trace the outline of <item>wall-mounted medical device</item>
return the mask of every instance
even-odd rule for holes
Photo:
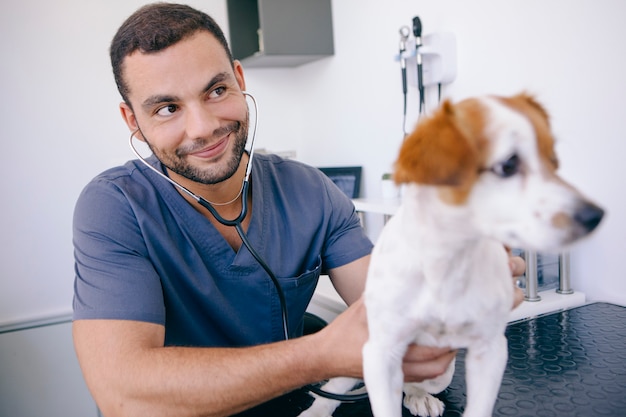
[[[407,82],[409,86],[418,87],[417,66],[417,61],[418,53],[421,59],[423,87],[450,84],[455,80],[457,68],[456,55],[456,38],[454,34],[450,32],[436,32],[421,37],[422,44],[417,48],[415,47],[416,37],[410,37],[406,39],[406,50],[401,54],[396,55],[396,61],[404,60],[407,68]]]
[[[403,98],[404,102],[403,129],[406,136],[406,121],[408,86],[416,87],[419,97],[419,116],[426,112],[426,88],[437,85],[439,101],[441,97],[441,85],[452,83],[456,77],[457,64],[456,59],[456,38],[454,34],[449,32],[439,32],[422,35],[422,24],[419,17],[415,15],[410,26],[402,26],[399,31],[400,36],[399,49],[396,59],[400,64],[401,68]]]

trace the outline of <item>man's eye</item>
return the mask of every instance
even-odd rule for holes
[[[497,164],[492,167],[491,171],[500,177],[505,178],[511,177],[519,172],[521,164],[518,154],[514,154],[509,158],[505,161]]]
[[[225,87],[217,87],[210,92],[210,98],[215,98],[219,97],[225,93],[226,89]]]
[[[156,113],[161,116],[168,116],[176,112],[178,108],[175,104],[170,104],[165,106],[158,109]]]

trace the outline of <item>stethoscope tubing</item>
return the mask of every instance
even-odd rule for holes
[[[208,210],[215,219],[223,225],[235,228],[243,244],[270,278],[278,294],[281,310],[283,335],[285,340],[291,339],[289,327],[287,304],[283,289],[275,274],[266,262],[251,244],[243,228],[242,224],[247,214],[248,209],[249,178],[252,168],[252,162],[254,154],[254,144],[256,137],[258,122],[258,106],[256,100],[252,94],[244,91],[242,93],[253,101],[255,113],[248,160],[240,195],[241,195],[242,205],[239,215],[232,219],[226,219],[220,215],[213,205],[207,200],[178,183],[150,164],[139,152],[133,144],[134,135],[139,132],[139,128],[132,132],[129,138],[129,144],[133,153],[142,163],[159,176],[196,201],[203,207]],[[324,391],[316,385],[307,385],[306,389],[323,397],[344,402],[352,402],[367,398],[367,393],[342,395]]]

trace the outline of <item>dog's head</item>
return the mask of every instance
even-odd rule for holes
[[[402,145],[395,169],[394,179],[398,184],[411,183],[437,187],[437,198],[450,206],[467,213],[468,227],[473,227],[481,233],[491,236],[510,246],[538,250],[557,250],[592,231],[602,219],[604,212],[556,174],[558,163],[547,112],[535,99],[525,93],[510,97],[489,97],[468,99],[456,104],[447,101],[431,116],[421,121],[413,132]]]

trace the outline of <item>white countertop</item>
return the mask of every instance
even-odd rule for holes
[[[538,293],[542,301],[532,302],[525,301],[509,314],[509,322],[516,321],[552,312],[583,305],[586,302],[584,293],[577,292],[567,295],[558,294],[555,290],[547,290]],[[319,316],[328,322],[331,321],[346,308],[346,305],[335,290],[328,276],[322,275],[320,279],[313,298],[309,306],[308,311]]]
[[[400,199],[367,198],[358,198],[352,200],[355,207],[356,211],[374,213],[389,215],[394,215],[396,212],[400,204]]]

